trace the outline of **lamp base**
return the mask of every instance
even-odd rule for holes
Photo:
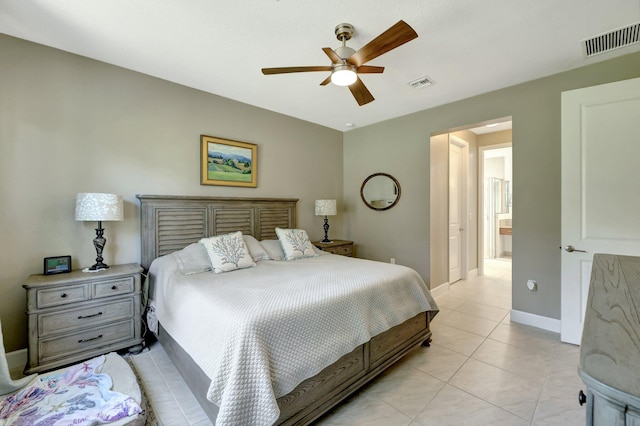
[[[91,266],[92,267],[86,268],[90,271],[96,271],[110,269],[110,266],[103,263],[97,263]]]
[[[102,221],[98,221],[98,227],[96,230],[96,237],[93,241],[94,246],[97,254],[96,263],[92,266],[88,268],[88,271],[97,271],[105,269],[109,269],[109,266],[103,263],[103,259],[102,254],[104,248],[106,244],[106,240],[103,236],[104,230],[102,227]]]
[[[334,241],[329,240],[328,236],[328,232],[329,228],[328,219],[326,215],[325,215],[324,219],[324,223],[323,227],[325,232],[324,239],[320,242],[323,243],[331,243]]]

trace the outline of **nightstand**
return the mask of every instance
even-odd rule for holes
[[[142,342],[141,331],[141,277],[142,267],[136,264],[115,265],[109,269],[96,272],[84,272],[80,270],[54,275],[31,275],[23,286],[27,292],[28,338],[28,362],[24,372],[28,374],[52,369],[113,351],[137,345]]]
[[[330,243],[324,243],[317,241],[312,243],[313,245],[322,250],[330,253],[335,254],[351,257],[353,257],[353,241],[341,240],[334,240]]]

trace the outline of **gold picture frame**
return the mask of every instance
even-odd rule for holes
[[[249,143],[231,140],[205,135],[201,135],[201,185],[235,186],[238,187],[257,187],[257,145]]]

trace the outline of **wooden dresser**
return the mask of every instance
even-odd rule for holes
[[[586,396],[581,390],[579,398],[580,404],[587,403],[586,420],[587,426],[640,426],[640,316],[638,315],[640,306],[640,257],[624,256],[605,254],[594,255],[581,344],[579,373],[587,388]]]
[[[341,240],[334,240],[330,243],[324,243],[317,241],[312,243],[313,245],[322,250],[330,253],[335,254],[351,257],[353,257],[353,241]]]
[[[109,269],[96,272],[84,272],[80,270],[54,275],[31,275],[23,286],[27,292],[28,338],[28,362],[25,370],[27,374],[48,370],[79,361],[112,351],[134,346],[142,342],[141,329],[141,277],[142,267],[136,264],[115,265]]]

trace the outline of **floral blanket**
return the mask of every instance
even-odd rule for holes
[[[0,424],[20,426],[74,426],[107,424],[142,412],[141,407],[129,396],[111,390],[112,382],[110,375],[100,373],[105,360],[103,355],[68,368],[57,373],[39,376],[19,391],[0,397]]]

